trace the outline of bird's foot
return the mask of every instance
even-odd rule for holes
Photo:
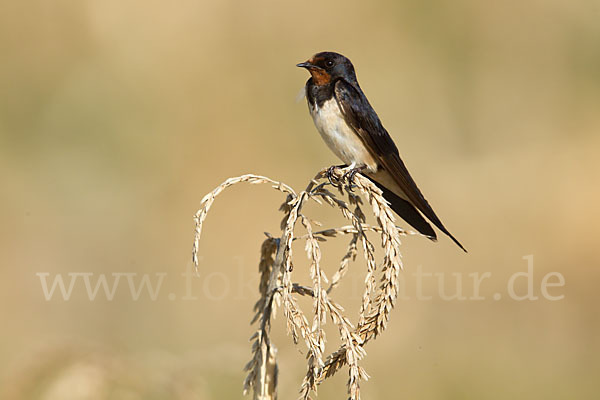
[[[346,165],[332,165],[327,169],[326,176],[328,179],[331,185],[335,187],[340,187],[341,183],[341,180],[335,177],[333,173],[336,168],[345,168],[348,166]],[[343,176],[342,179],[343,181]]]
[[[347,172],[346,171],[342,177],[342,180],[346,180],[348,184],[348,190],[352,192],[353,192],[352,184],[353,184],[356,174],[361,172],[364,170],[364,166],[360,166],[362,167],[358,167],[350,168]]]

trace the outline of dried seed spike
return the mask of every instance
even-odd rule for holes
[[[226,188],[241,182],[254,184],[270,183],[273,188],[287,194],[280,210],[284,212],[279,239],[267,234],[261,247],[259,267],[259,299],[254,306],[255,314],[251,322],[259,325],[252,336],[252,357],[245,367],[248,374],[244,383],[244,393],[252,391],[254,400],[271,400],[277,397],[277,373],[276,350],[270,340],[270,326],[278,307],[282,307],[289,333],[295,343],[302,341],[306,347],[307,371],[301,387],[302,398],[309,399],[319,383],[336,373],[343,365],[348,365],[348,392],[350,400],[360,399],[360,381],[369,377],[359,363],[366,355],[364,345],[382,333],[387,326],[398,292],[398,275],[402,267],[399,249],[401,235],[419,234],[394,226],[394,215],[379,189],[362,175],[357,174],[352,183],[353,193],[348,182],[342,179],[344,171],[334,167],[333,174],[341,184],[333,191],[328,190],[327,170],[320,171],[309,183],[304,191],[297,193],[287,185],[258,175],[246,175],[228,179],[203,198],[200,208],[194,217],[195,229],[193,260],[197,265],[199,240],[204,220],[216,197]],[[360,247],[367,266],[364,294],[357,327],[353,325],[340,304],[334,302],[330,296],[348,270],[349,263],[356,258]],[[329,281],[321,266],[321,242],[342,235],[352,235],[345,254],[328,288],[323,287]],[[312,198],[317,204],[325,203],[337,209],[351,224],[341,227],[314,231],[312,227],[321,225],[302,213],[303,204]],[[297,239],[305,240],[305,250],[310,262],[311,287],[292,282],[293,260],[293,244]],[[329,316],[338,329],[342,346],[323,361],[326,342],[322,326]],[[385,254],[379,269],[375,260],[375,246],[366,235],[370,232],[378,234]],[[298,305],[297,296],[310,296],[313,300],[312,314],[305,314]],[[368,205],[377,225],[367,225],[363,204]],[[307,233],[298,237],[293,232],[299,219]],[[377,285],[376,271],[380,277]],[[342,199],[347,194],[347,202]]]

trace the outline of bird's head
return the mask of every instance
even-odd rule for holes
[[[316,85],[325,85],[338,78],[344,78],[350,81],[356,80],[354,68],[350,60],[341,54],[333,52],[321,52],[316,54],[311,58],[305,62],[296,65],[299,67],[306,68],[310,73]]]

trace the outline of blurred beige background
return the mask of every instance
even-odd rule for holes
[[[322,50],[336,50],[353,59],[361,85],[396,142],[412,174],[446,225],[471,252],[464,254],[443,236],[438,243],[408,237],[403,245],[407,300],[399,300],[387,333],[368,346],[364,366],[373,378],[363,385],[363,398],[462,399],[596,398],[599,393],[600,324],[598,314],[600,191],[600,4],[596,1],[342,1],[338,2],[220,1],[58,1],[3,1],[0,5],[0,177],[2,182],[0,240],[1,273],[0,388],[2,399],[241,399],[242,367],[250,357],[251,307],[256,298],[258,250],[264,231],[278,232],[280,195],[266,187],[237,186],[219,197],[205,224],[200,277],[190,281],[180,276],[190,269],[192,217],[203,195],[227,177],[251,172],[266,175],[299,188],[319,169],[337,162],[316,133],[304,102],[294,102],[308,75],[293,65]],[[111,302],[101,292],[91,301],[80,277],[68,301],[58,295],[45,299],[39,273],[48,273],[49,280],[75,272],[99,274],[139,273],[135,278],[165,276],[155,301],[145,292],[134,302],[124,276]],[[293,346],[279,318],[273,327],[281,366],[280,398],[295,398],[304,373],[304,348]],[[432,300],[416,299],[414,272],[418,270],[445,275],[446,292],[454,292],[455,276],[463,277],[466,296],[473,296],[469,274],[490,272],[480,291],[485,300],[444,301],[438,294],[436,278],[429,278],[423,288]],[[527,270],[527,255],[533,255],[533,284],[537,302],[509,299],[506,285],[512,275]],[[339,398],[345,394],[346,371],[320,387],[320,398]],[[550,302],[539,291],[544,275],[558,271],[566,284],[548,290],[564,299]],[[334,269],[342,248],[334,243],[326,249],[329,270]],[[332,209],[314,210],[330,226],[343,223]],[[353,304],[360,295],[348,287],[339,293],[338,301]],[[349,281],[360,284],[365,267],[354,263]],[[521,295],[528,289],[524,278],[515,287]]]

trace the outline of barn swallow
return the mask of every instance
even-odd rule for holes
[[[400,157],[397,147],[383,125],[358,84],[354,67],[350,60],[343,55],[333,52],[321,52],[297,66],[307,69],[311,76],[306,83],[305,90],[309,110],[317,129],[328,146],[348,167],[350,180],[358,171],[370,179],[382,192],[384,197],[390,204],[393,211],[422,234],[433,240],[437,240],[436,233],[425,217],[439,229],[451,238],[462,250],[466,251],[456,238],[446,229],[415,183]]]

